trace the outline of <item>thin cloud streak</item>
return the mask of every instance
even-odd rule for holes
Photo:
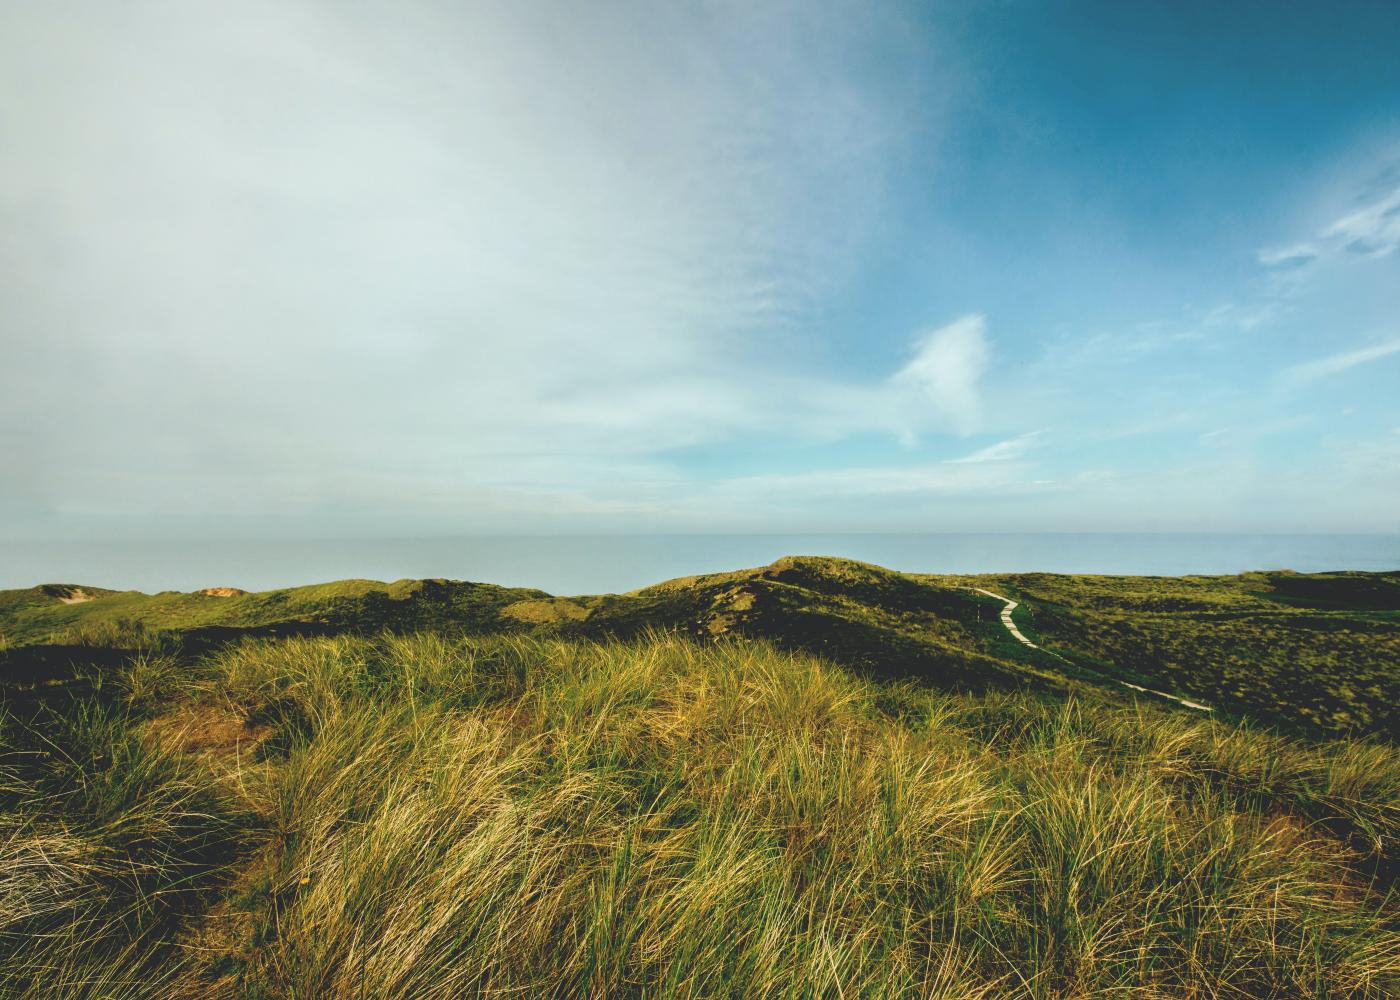
[[[956,464],[967,464],[989,462],[1004,462],[1021,458],[1036,439],[1043,435],[1044,430],[1038,430],[995,443],[964,457],[952,460]]]
[[[1340,353],[1292,366],[1284,370],[1282,377],[1286,384],[1299,385],[1342,373],[1356,367],[1378,361],[1400,353],[1400,338],[1368,347]]]
[[[1400,183],[1382,187],[1379,194],[1370,191],[1360,207],[1347,212],[1322,228],[1314,237],[1290,244],[1262,249],[1255,255],[1263,266],[1284,272],[1309,270],[1316,265],[1344,254],[1372,257],[1388,256],[1400,248]]]
[[[1322,235],[1338,243],[1343,250],[1368,256],[1383,256],[1394,252],[1400,245],[1400,185],[1388,194],[1333,223]]]

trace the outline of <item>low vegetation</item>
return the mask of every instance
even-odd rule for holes
[[[1249,711],[1202,713],[1131,695],[1109,670],[1147,678],[1155,665],[1109,663],[1087,623],[1156,601],[1155,615],[1218,614],[1219,608],[1182,607],[1173,585],[1030,577],[983,581],[1030,604],[1023,626],[1070,662],[1007,642],[991,601],[949,578],[917,578],[838,561],[787,560],[763,570],[678,581],[629,595],[569,599],[467,584],[328,585],[313,595],[159,595],[165,618],[129,594],[60,605],[68,628],[111,629],[36,642],[44,604],[27,590],[3,596],[0,613],[21,638],[4,660],[41,671],[6,685],[0,735],[0,997],[299,998],[517,996],[994,997],[1391,997],[1400,989],[1400,750],[1381,733],[1332,736],[1276,698],[1277,721]],[[1339,616],[1389,636],[1389,608],[1319,607],[1315,589],[1276,601],[1256,579],[1196,588],[1239,612]]]
[[[1000,578],[995,582],[1026,606],[1022,614],[1044,644],[1079,663],[1209,702],[1221,710],[1278,726],[1325,735],[1400,733],[1400,574],[1255,574],[1221,578],[1125,578],[1037,574]]]

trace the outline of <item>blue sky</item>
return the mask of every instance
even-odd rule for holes
[[[0,6],[0,440],[0,531],[10,537],[684,531],[1400,531],[1400,7],[1393,3],[599,3],[249,2],[236,5],[143,1]]]

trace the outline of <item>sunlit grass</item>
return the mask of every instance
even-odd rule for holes
[[[955,695],[859,679],[821,660],[747,642],[696,643],[658,633],[630,643],[586,643],[528,637],[460,638],[429,635],[265,641],[230,648],[189,671],[148,656],[115,688],[130,709],[78,711],[74,753],[13,757],[6,784],[9,878],[3,889],[4,981],[15,995],[322,997],[595,996],[1387,997],[1400,971],[1396,907],[1381,876],[1399,830],[1400,754],[1378,743],[1307,743],[1156,709],[1009,694]],[[258,730],[257,752],[155,737],[212,718]],[[111,908],[114,931],[82,932]],[[38,745],[12,724],[13,752]]]

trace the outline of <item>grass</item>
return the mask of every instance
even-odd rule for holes
[[[58,584],[0,592],[0,626],[11,644],[120,644],[132,633],[179,635],[214,629],[264,630],[289,623],[317,626],[323,631],[374,630],[390,625],[403,628],[468,627],[479,630],[494,625],[500,609],[518,601],[549,596],[539,591],[498,587],[493,585],[431,580],[402,580],[390,583],[366,580],[346,580],[330,583],[221,597],[195,593],[165,592],[149,595],[134,591],[120,592]],[[79,589],[91,597],[77,603],[64,603],[61,598]]]
[[[480,636],[430,631],[242,641],[191,662],[148,650],[87,696],[4,726],[5,863],[0,865],[0,987],[6,995],[288,998],[527,996],[984,997],[1387,997],[1400,989],[1400,910],[1393,890],[1400,820],[1400,750],[1380,741],[1296,738],[1153,706],[1024,690],[945,690],[853,672],[826,658],[747,638],[737,628],[714,642],[656,630],[613,641],[521,632]]]
[[[140,980],[156,987],[170,978],[171,970],[162,966],[170,937],[190,914],[201,911],[214,892],[245,831],[236,803],[215,793],[202,770],[145,742],[126,711],[86,700],[67,712],[21,725],[11,717],[4,720],[3,812],[0,822],[0,988],[10,996],[117,996]]]

